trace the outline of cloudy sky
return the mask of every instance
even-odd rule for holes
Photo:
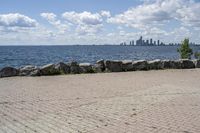
[[[159,39],[166,43],[176,42],[180,42],[183,38],[188,37],[193,42],[200,43],[200,0],[53,0],[55,1],[45,0],[38,1],[34,0],[2,0],[0,3],[1,6],[0,11],[0,45],[58,45],[81,44],[118,44],[123,41],[128,41],[137,39],[142,35],[146,39],[152,38],[155,39]]]

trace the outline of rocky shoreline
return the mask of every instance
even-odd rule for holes
[[[0,78],[6,77],[19,76],[44,76],[53,75],[72,74],[91,73],[112,72],[119,72],[134,71],[138,71],[142,70],[145,71],[150,70],[171,69],[185,69],[200,68],[200,60],[190,60],[186,59],[178,60],[161,60],[157,59],[157,60],[148,61],[144,60],[139,60],[135,61],[129,60],[121,60],[123,61],[117,60],[100,60],[95,63],[96,64],[84,63],[79,63],[75,61],[69,62],[67,63],[61,62],[54,64],[48,64],[44,66],[40,67],[30,65],[23,67],[20,68],[6,67],[0,70]]]

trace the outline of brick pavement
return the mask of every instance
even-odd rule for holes
[[[200,69],[195,69],[191,70],[171,70],[159,71],[116,73],[92,74],[59,76],[45,77],[17,77],[0,79],[0,133],[71,133],[130,133],[200,133]]]

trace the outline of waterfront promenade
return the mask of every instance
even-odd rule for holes
[[[145,133],[200,133],[200,69],[172,70],[142,71],[131,72],[111,73],[83,74],[77,75],[72,75],[37,77],[18,77],[4,78],[0,79],[0,133],[71,133]]]

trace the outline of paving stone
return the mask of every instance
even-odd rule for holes
[[[200,89],[199,79],[200,69],[196,69],[194,70],[168,70],[164,70],[161,72],[153,71],[143,72],[139,72],[103,74],[81,75],[77,75],[46,77],[25,77],[6,79],[0,79],[0,133],[21,133],[25,132],[32,133],[53,133],[57,132],[62,133],[70,132],[75,133],[86,133],[90,132],[101,133],[122,133],[178,133],[200,133]],[[157,78],[157,75],[161,76],[163,78]],[[91,85],[90,82],[96,83]]]

